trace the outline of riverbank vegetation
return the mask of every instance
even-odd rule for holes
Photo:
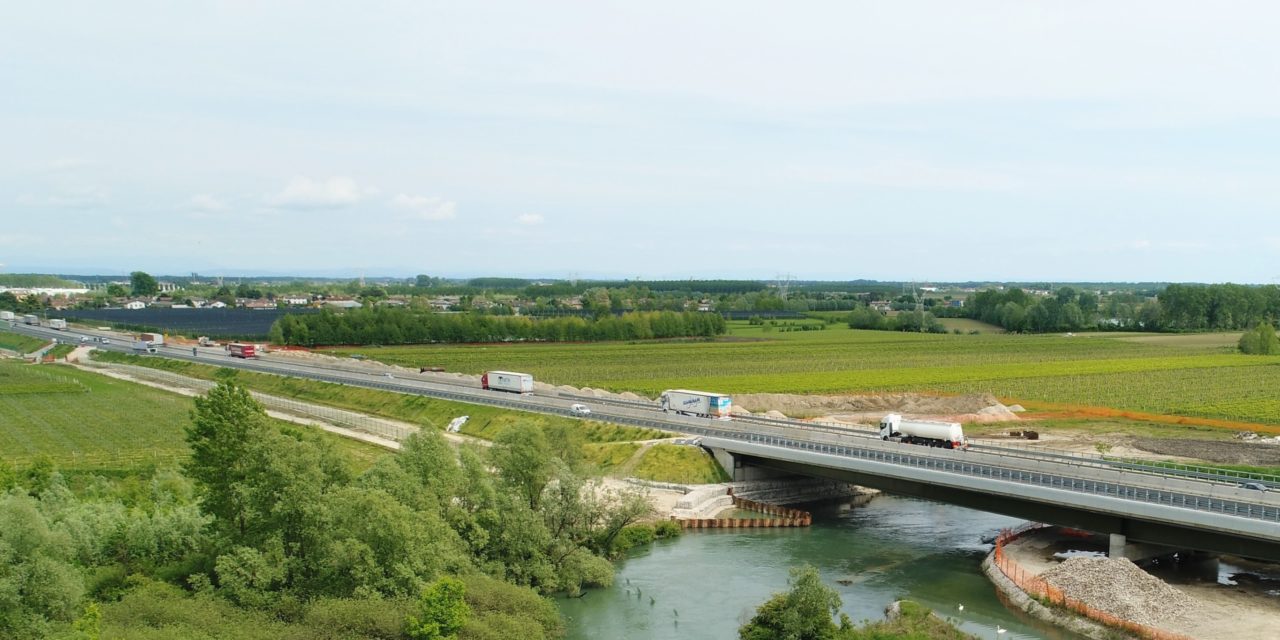
[[[916,640],[977,640],[975,636],[963,632],[935,615],[928,609],[910,601],[898,601],[895,612],[886,620],[866,623],[858,627],[844,614],[840,614],[838,624],[835,619],[843,602],[835,589],[823,584],[816,567],[805,566],[792,569],[789,590],[775,595],[758,607],[754,616],[739,629],[739,639],[744,640],[775,640],[779,638],[791,638],[809,640],[885,640],[897,638]]]
[[[555,607],[538,595],[574,591],[612,581],[611,555],[657,536],[655,529],[632,526],[649,515],[649,503],[639,493],[606,491],[575,471],[569,446],[534,425],[517,424],[502,432],[488,450],[451,447],[435,431],[424,431],[406,441],[399,455],[381,457],[359,474],[329,442],[308,431],[271,422],[244,387],[225,380],[197,401],[184,437],[190,452],[178,469],[137,470],[137,478],[86,477],[75,492],[50,459],[42,458],[19,470],[6,462],[0,469],[0,550],[0,575],[19,576],[42,589],[5,592],[6,616],[0,616],[0,636],[19,638],[66,637],[173,637],[200,638],[407,638],[431,623],[431,596],[442,579],[457,576],[448,593],[462,596],[468,611],[457,638],[554,638],[564,633]]]

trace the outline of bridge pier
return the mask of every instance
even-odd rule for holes
[[[1113,558],[1120,558],[1127,557],[1126,550],[1127,537],[1123,534],[1117,533],[1111,533],[1109,536],[1109,544],[1108,557]]]
[[[750,465],[746,463],[743,457],[735,455],[725,449],[705,447],[710,452],[715,460],[731,479],[736,482],[758,480],[770,480],[797,477],[794,473],[772,469],[767,467]]]

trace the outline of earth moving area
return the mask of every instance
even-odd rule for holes
[[[1110,559],[1097,552],[1106,546],[1101,540],[1091,542],[1076,535],[1066,535],[1054,527],[1029,533],[1004,546],[1004,550],[1021,568],[1060,589],[1068,596],[1125,619],[1190,637],[1207,640],[1227,640],[1274,637],[1275,630],[1280,628],[1280,604],[1276,595],[1269,595],[1265,579],[1255,576],[1277,571],[1274,566],[1241,564],[1249,567],[1249,573],[1234,573],[1234,560],[1224,559],[1220,576],[1197,577],[1177,572],[1160,570],[1160,575],[1171,577],[1165,581],[1125,559]]]

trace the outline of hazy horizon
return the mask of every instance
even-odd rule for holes
[[[0,272],[92,271],[317,273],[674,279],[699,278],[769,279],[788,273],[806,280],[1279,282],[1280,85],[1272,82],[1280,8],[1270,3],[1122,2],[1045,3],[853,2],[610,5],[601,3],[444,5],[397,2],[325,6],[296,2],[151,4],[14,5],[0,25]]]

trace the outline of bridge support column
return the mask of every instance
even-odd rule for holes
[[[1109,546],[1108,557],[1113,558],[1121,558],[1126,557],[1126,545],[1127,539],[1124,534],[1115,533],[1111,533],[1109,537]]]
[[[732,481],[768,480],[795,477],[795,474],[764,467],[748,465],[738,456],[724,449],[707,447],[716,461],[726,473]]]

